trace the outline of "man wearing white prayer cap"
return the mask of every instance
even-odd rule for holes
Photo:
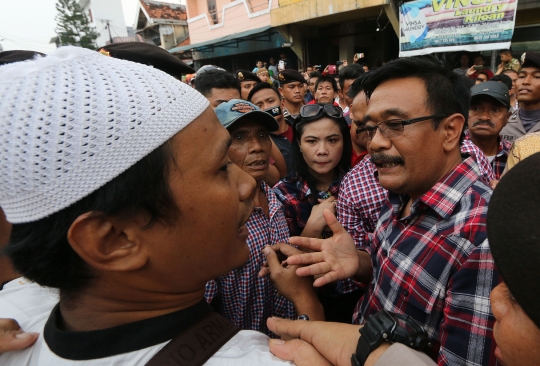
[[[97,52],[66,46],[43,58],[0,66],[0,204],[13,228],[6,251],[17,270],[25,277],[0,292],[0,318],[16,318],[24,331],[40,333],[36,344],[28,349],[0,354],[1,365],[60,365],[161,364],[166,357],[179,360],[196,359],[208,365],[259,364],[287,364],[276,359],[268,352],[267,337],[257,332],[242,331],[214,316],[203,297],[206,282],[244,264],[249,254],[245,224],[253,207],[254,180],[229,161],[227,155],[230,138],[201,94],[161,71],[144,65],[105,56]],[[60,301],[51,309],[51,299],[55,299],[56,288]]]

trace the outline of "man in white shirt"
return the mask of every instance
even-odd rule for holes
[[[28,349],[0,354],[1,365],[77,365],[146,364],[173,338],[209,314],[210,310],[203,297],[206,282],[244,264],[248,257],[246,222],[251,214],[255,181],[228,160],[229,136],[202,95],[163,72],[140,64],[111,58],[96,52],[66,46],[43,58],[0,67],[0,135],[10,137],[0,140],[0,205],[13,225],[11,239],[6,250],[16,269],[34,283],[10,283],[0,294],[0,318],[11,317],[17,319],[23,331],[40,333],[36,344]],[[269,354],[266,336],[256,332],[240,331],[213,354],[206,365],[285,364]],[[48,288],[59,288],[59,303],[55,291]]]

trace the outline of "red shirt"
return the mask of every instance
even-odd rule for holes
[[[291,126],[289,124],[288,128],[289,127],[287,131],[281,134],[277,134],[280,136],[287,138],[287,139],[291,144],[293,140],[293,131]]]

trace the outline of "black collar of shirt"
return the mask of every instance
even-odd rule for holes
[[[63,358],[73,360],[87,360],[103,358],[135,351],[156,345],[170,340],[189,327],[194,324],[211,310],[207,302],[203,300],[192,307],[168,314],[148,319],[101,330],[79,332],[65,331],[58,328],[58,324],[61,316],[59,304],[55,306],[44,328],[44,339],[52,352]]]

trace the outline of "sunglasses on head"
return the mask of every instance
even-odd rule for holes
[[[337,107],[332,104],[318,105],[320,104],[311,104],[309,105],[305,105],[301,107],[299,116],[297,118],[297,123],[306,122],[315,120],[319,119],[324,116],[326,116],[334,119],[343,117],[343,113],[341,108]]]

